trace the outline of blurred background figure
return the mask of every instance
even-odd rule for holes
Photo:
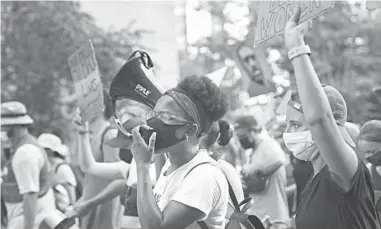
[[[11,151],[9,160],[7,160],[5,172],[2,177],[1,190],[1,197],[4,202],[7,214],[7,228],[12,229],[36,229],[48,214],[55,210],[54,197],[50,184],[52,173],[51,166],[46,153],[39,145],[37,139],[29,133],[28,128],[33,123],[33,119],[30,117],[24,104],[16,101],[6,102],[1,104],[1,131],[6,133],[7,138],[11,141]]]
[[[277,141],[268,135],[267,131],[262,128],[252,116],[242,116],[237,118],[235,125],[235,132],[239,139],[243,148],[246,149],[248,160],[242,171],[244,187],[247,194],[254,199],[254,204],[247,212],[257,216],[262,220],[267,216],[273,221],[279,221],[285,224],[289,221],[290,217],[288,205],[287,201],[286,188],[287,183],[285,166],[287,162],[284,152]]]
[[[376,202],[380,200],[381,194],[381,120],[372,120],[367,122],[361,127],[359,137],[358,135],[358,140],[357,144],[360,152],[361,151],[365,158],[368,163],[367,165],[370,170],[374,182],[375,190],[375,198]]]
[[[67,149],[62,143],[61,139],[55,135],[48,133],[43,133],[38,138],[39,145],[44,148],[47,153],[48,157],[53,169],[54,173],[54,185],[53,189],[55,194],[56,202],[56,208],[62,212],[65,212],[66,208],[75,203],[77,198],[76,193],[77,180],[75,175],[72,169],[66,161],[65,158],[67,154]]]

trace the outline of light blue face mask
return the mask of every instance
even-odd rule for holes
[[[297,159],[306,161],[310,161],[315,158],[319,151],[315,150],[308,150],[315,146],[315,144],[313,140],[312,141],[312,136],[310,131],[299,131],[301,132],[288,133],[284,133],[283,135],[283,139],[288,150],[290,150]]]

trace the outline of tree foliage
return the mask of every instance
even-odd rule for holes
[[[1,64],[2,84],[1,97],[2,101],[17,100],[25,104],[36,123],[35,127],[36,134],[47,131],[51,131],[67,137],[69,118],[74,107],[76,98],[73,89],[73,83],[66,59],[81,46],[86,40],[91,39],[94,45],[98,63],[104,86],[107,87],[121,64],[119,59],[126,59],[133,48],[140,46],[139,41],[144,31],[135,29],[133,23],[127,24],[125,29],[114,31],[105,31],[97,26],[93,18],[88,14],[81,11],[80,3],[70,1],[50,2],[52,1],[23,2],[15,1],[7,2],[1,1],[1,41],[2,45],[1,54]]]
[[[312,29],[306,37],[306,42],[312,49],[312,61],[322,83],[333,85],[341,91],[347,102],[349,120],[360,123],[367,121],[371,117],[381,117],[380,111],[372,108],[375,104],[371,102],[371,92],[373,87],[381,84],[381,44],[378,40],[381,36],[381,13],[369,13],[364,6],[364,2],[360,3],[337,1],[334,7],[314,20]],[[197,50],[194,55],[189,57],[198,66],[191,68],[205,73],[224,65],[227,59],[232,59],[232,50],[237,41],[244,41],[249,44],[253,44],[259,2],[225,1],[221,2],[202,2],[196,8],[200,10],[209,11],[214,19],[214,26],[219,26],[221,30],[213,32],[211,36],[201,39],[191,46]],[[293,74],[293,69],[287,55],[281,35],[267,42],[262,46],[268,51],[274,49],[280,51],[281,57],[277,63],[279,67]],[[231,19],[232,4],[236,6],[247,8],[247,13],[235,21]],[[239,25],[241,20],[246,20],[246,28],[240,29],[247,31],[237,37],[238,33],[230,30],[232,24]]]

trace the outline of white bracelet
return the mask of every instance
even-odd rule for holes
[[[311,53],[310,47],[307,45],[303,45],[301,46],[295,47],[291,49],[288,53],[288,56],[291,61],[296,57],[300,56],[301,55],[306,54],[310,55]]]

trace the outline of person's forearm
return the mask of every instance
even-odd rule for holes
[[[93,207],[95,207],[99,205],[120,195],[121,195],[125,194],[126,188],[125,180],[115,180],[108,185],[100,192],[95,196],[92,198],[88,200],[89,204]]]
[[[330,106],[320,82],[313,66],[311,62],[310,57],[306,54],[296,57],[292,60],[292,64],[294,68],[296,83],[298,91],[302,105],[304,114],[306,121],[310,124],[316,123],[321,120],[330,116],[331,112]]]
[[[88,133],[84,134],[79,136],[81,136],[80,139],[82,144],[81,145],[82,152],[79,153],[80,155],[82,166],[81,164],[82,168],[81,169],[86,172],[93,166],[96,162],[93,155],[90,143],[90,138]]]
[[[24,229],[30,229],[34,228],[34,222],[36,217],[37,201],[37,193],[27,193],[23,195],[23,201],[24,221]]]
[[[70,205],[74,204],[76,201],[76,196],[75,187],[72,185],[67,184],[63,184],[63,185],[67,191],[69,195],[70,201]]]
[[[153,193],[151,181],[149,171],[149,164],[138,164],[137,167],[138,180],[137,187],[138,192],[137,193],[137,199],[138,213],[142,228],[149,229],[159,229],[162,222],[162,213],[157,205],[155,197]]]

